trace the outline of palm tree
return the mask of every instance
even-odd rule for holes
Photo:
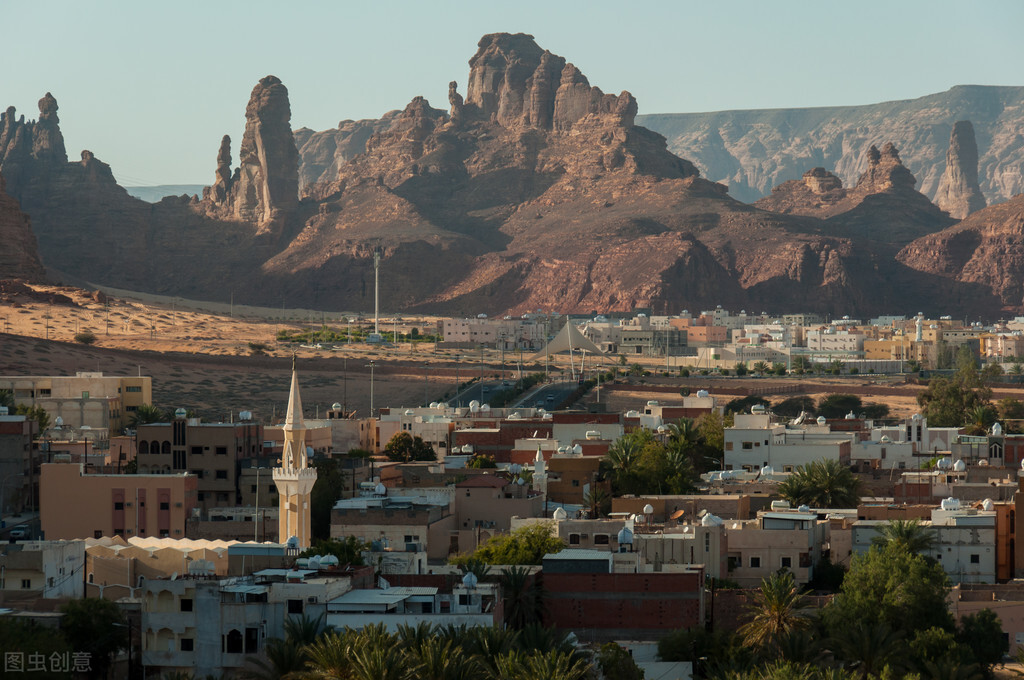
[[[592,486],[583,497],[583,505],[588,508],[592,519],[607,514],[611,506],[611,496],[605,489],[596,486]]]
[[[434,637],[433,632],[433,627],[429,622],[421,621],[416,625],[399,624],[397,627],[397,637],[400,641],[403,647],[409,649],[418,647]]]
[[[988,404],[977,404],[969,413],[970,423],[967,429],[969,434],[980,435],[985,434],[988,429],[996,420],[997,414],[993,408]]]
[[[539,622],[543,619],[544,611],[544,594],[539,580],[535,578],[526,566],[513,566],[503,570],[500,581],[504,600],[505,618],[505,624],[515,630],[519,630],[530,624]]]
[[[877,535],[872,538],[872,544],[880,547],[897,546],[901,549],[917,554],[930,551],[935,541],[935,536],[933,530],[920,524],[917,518],[909,520],[894,520],[877,527]]]
[[[137,407],[136,411],[133,412],[129,421],[129,427],[134,429],[141,425],[159,422],[167,419],[166,414],[158,408],[150,404],[142,404]]]
[[[348,678],[352,670],[351,652],[353,647],[353,639],[357,634],[353,631],[347,630],[342,633],[334,631],[328,632],[309,645],[305,649],[308,657],[307,666],[312,677],[325,679]]]
[[[476,660],[466,655],[464,651],[452,641],[433,636],[416,645],[409,647],[410,663],[415,677],[424,680],[469,680],[480,675],[481,670]]]
[[[798,468],[789,478],[779,485],[779,493],[793,505],[808,505],[819,508],[848,508],[855,507],[859,501],[860,482],[849,469],[835,460],[813,461]]]
[[[291,616],[285,619],[284,624],[284,630],[287,641],[295,644],[300,647],[313,643],[317,639],[323,628],[324,618],[324,614],[322,614],[314,619],[306,615],[298,616]]]
[[[266,641],[264,654],[265,658],[249,657],[248,662],[249,666],[240,672],[240,677],[246,680],[290,680],[297,679],[306,667],[307,657],[303,648],[288,640],[283,640],[279,638],[271,638]]]
[[[410,680],[415,677],[409,662],[404,652],[392,644],[382,644],[379,640],[375,643],[370,641],[354,646],[351,650],[351,670],[350,677],[354,680]]]
[[[768,364],[764,361],[758,361],[754,363],[752,368],[755,373],[759,375],[762,375],[769,370]]]
[[[902,632],[893,630],[886,624],[870,625],[860,624],[844,626],[833,639],[841,658],[845,660],[849,668],[856,669],[859,678],[866,678],[873,676],[887,666],[895,670],[902,666],[906,655]]]
[[[780,639],[792,631],[809,626],[810,622],[799,610],[804,600],[791,572],[775,572],[769,578],[763,579],[761,589],[754,594],[752,603],[747,607],[752,619],[737,630],[747,645],[755,647],[775,647]]]
[[[586,661],[571,654],[554,650],[544,652],[536,652],[527,658],[520,677],[524,680],[528,679],[533,680],[539,679],[550,680],[582,680],[590,676],[590,668]]]
[[[606,455],[606,459],[610,464],[612,469],[615,474],[624,474],[630,472],[634,466],[642,450],[642,446],[637,438],[628,435],[621,437],[611,444]]]

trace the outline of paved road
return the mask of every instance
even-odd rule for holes
[[[521,397],[513,406],[518,407],[542,407],[548,410],[553,410],[559,407],[576,388],[577,384],[571,381],[545,384],[530,391]]]

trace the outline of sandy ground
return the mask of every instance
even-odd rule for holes
[[[500,352],[438,350],[430,343],[402,343],[390,348],[351,342],[339,351],[310,348],[275,340],[279,330],[300,331],[319,329],[324,322],[336,329],[372,324],[372,318],[350,323],[358,314],[255,308],[145,296],[111,296],[105,305],[88,292],[66,287],[33,286],[37,299],[56,294],[72,298],[73,304],[57,304],[21,296],[0,303],[0,375],[65,375],[84,370],[100,370],[108,374],[143,374],[153,376],[155,405],[165,408],[189,407],[210,421],[225,420],[241,410],[251,410],[261,419],[273,421],[286,405],[291,357],[297,355],[306,414],[315,417],[336,402],[365,416],[370,410],[371,360],[373,367],[374,406],[409,407],[452,396],[457,379],[514,377],[519,355],[506,351],[503,376]],[[653,361],[649,367],[655,374],[646,378],[621,378],[613,390],[602,390],[601,398],[612,410],[640,409],[649,399],[669,404],[682,402],[679,390],[684,386],[693,393],[702,388],[731,399],[753,388],[774,403],[798,393],[818,399],[832,392],[854,392],[866,400],[888,403],[894,418],[917,413],[916,395],[921,388],[896,378],[858,376],[821,378],[727,378],[662,376]],[[408,333],[414,326],[427,334],[436,327],[436,317],[381,318],[381,329]],[[568,375],[568,359],[551,357],[552,376]],[[75,334],[89,330],[96,336],[94,345],[74,343]],[[1024,390],[998,389],[995,395],[1024,398]],[[543,371],[542,363],[524,367],[525,372]],[[607,370],[618,366],[611,358],[601,367]],[[255,352],[249,343],[258,343],[266,348]],[[598,395],[592,391],[585,401],[595,401]]]

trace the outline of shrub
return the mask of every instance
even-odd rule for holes
[[[90,331],[81,331],[74,336],[74,341],[78,343],[88,345],[93,344],[96,340],[96,336]]]

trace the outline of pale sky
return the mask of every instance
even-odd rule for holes
[[[436,108],[447,108],[447,82],[457,80],[464,95],[469,61],[482,34],[520,31],[534,35],[539,45],[575,63],[593,84],[608,92],[632,91],[642,114],[861,104],[918,97],[962,84],[1024,85],[1024,3],[1020,1],[862,0],[857,2],[749,0],[711,2],[623,0],[471,2],[408,0],[351,2],[211,1],[177,0],[173,2],[49,0],[0,3],[4,32],[4,74],[0,81],[0,107],[14,106],[29,119],[38,117],[37,101],[48,90],[55,96],[70,158],[87,148],[109,164],[122,185],[211,183],[221,135],[232,135],[235,164],[249,92],[262,75],[277,74],[289,89],[293,128],[331,129],[342,119],[375,118],[423,94]]]

